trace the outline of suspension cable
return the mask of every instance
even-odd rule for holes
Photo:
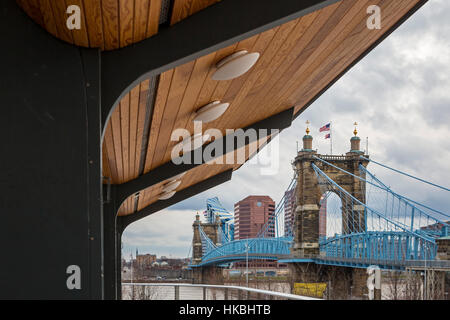
[[[436,184],[425,180],[406,173],[388,166],[375,161],[371,159],[366,158],[362,156],[359,157],[363,159],[369,161],[386,168],[393,171],[409,177],[415,179],[424,183],[428,184],[446,191],[450,191],[450,189]]]
[[[312,167],[316,173],[316,174],[320,175],[326,179],[330,183],[334,186],[336,187],[353,201],[376,214],[377,216],[382,218],[393,225],[407,233],[412,234],[421,238],[426,241],[434,241],[430,237],[423,235],[417,233],[409,230],[407,226],[401,224],[391,220],[380,213],[378,211],[368,207],[368,206],[359,200],[355,198],[349,193],[340,186],[329,177],[313,163],[312,162]]]
[[[391,188],[383,187],[381,186],[371,182],[359,176],[355,175],[324,160],[318,157],[313,155],[313,159],[314,158],[332,167],[360,180],[373,186],[379,189],[381,189],[390,192],[395,195],[404,199],[412,202],[435,212],[443,215],[447,217],[450,217],[449,215],[428,207],[415,201],[398,194],[390,189]],[[436,218],[437,217],[431,217],[440,223],[447,225],[447,223]],[[429,215],[425,213],[424,211],[424,214]]]
[[[438,210],[432,208],[426,205],[411,199],[405,196],[397,194],[391,189],[383,183],[373,174],[363,166],[361,165],[360,164],[360,168],[378,183],[381,185],[388,191],[399,197],[403,198],[406,201],[408,201],[434,212],[450,218],[450,215],[447,214]]]

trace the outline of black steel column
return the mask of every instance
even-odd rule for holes
[[[104,214],[104,283],[105,289],[104,298],[108,300],[121,300],[121,240],[123,229],[121,221],[117,215],[120,205],[117,200],[117,185],[109,185],[104,184],[104,197],[105,201],[103,210]]]
[[[118,283],[116,265],[117,257],[117,250],[116,246],[117,242],[117,206],[115,200],[115,187],[111,186],[109,197],[104,206],[104,269],[105,299],[112,300],[117,299],[117,287]]]
[[[122,278],[121,280],[122,274],[122,262],[121,264],[122,256],[122,240],[123,230],[119,219],[117,219],[116,240],[116,272],[115,276],[116,282],[115,290],[116,288],[116,299],[121,301],[122,297]]]
[[[0,265],[0,298],[73,299],[103,299],[103,277],[101,167],[100,122],[100,53],[96,50],[81,49],[57,40],[37,25],[11,0],[0,3],[0,35],[2,42],[0,53],[0,101],[1,106],[0,127],[1,146],[0,169],[0,210],[2,217],[0,238],[3,259]]]

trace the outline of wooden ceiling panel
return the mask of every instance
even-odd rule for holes
[[[109,170],[113,183],[121,183],[136,178],[143,173],[147,173],[170,161],[172,148],[178,142],[170,140],[174,129],[183,128],[194,134],[193,118],[197,109],[214,100],[231,103],[229,109],[218,119],[203,126],[203,131],[212,128],[220,129],[225,135],[225,130],[245,127],[279,113],[293,106],[296,112],[302,112],[302,108],[347,68],[416,4],[419,0],[346,0],[339,2],[210,54],[170,70],[160,75],[151,116],[148,134],[147,146],[141,144],[143,153],[139,153],[139,148],[134,140],[142,142],[145,131],[134,129],[139,126],[131,108],[124,102],[115,110],[105,137],[107,148],[108,165],[104,173]],[[215,64],[227,55],[240,50],[245,50],[261,53],[260,58],[254,67],[241,77],[228,81],[213,81],[210,76],[216,71]],[[180,190],[228,169],[230,165],[203,165],[192,170],[184,178]],[[161,183],[143,191],[137,204],[131,205],[129,198],[121,209],[120,215],[129,214],[154,202],[161,189]],[[380,5],[382,14],[382,30],[369,30],[366,25],[367,17],[366,8],[372,4]],[[182,6],[174,10],[173,21],[191,12],[195,1],[184,1]],[[136,162],[138,158],[144,160],[142,173],[133,170],[127,162]],[[241,166],[234,165],[233,170]]]
[[[103,176],[111,178],[111,183],[116,184],[131,180],[140,174],[142,147],[145,134],[145,122],[148,117],[148,109],[150,85],[150,81],[146,80],[141,83],[130,91],[121,101],[113,114],[109,123],[106,129],[103,144],[104,155],[106,154],[108,166],[103,171]]]
[[[162,0],[15,0],[31,18],[53,35],[62,40],[79,46],[100,48],[104,50],[111,50],[121,48],[155,35],[158,31]],[[81,29],[69,30],[66,25],[69,15],[66,11],[69,5],[77,5],[81,10]]]
[[[171,161],[171,151],[178,141],[171,141],[171,134],[175,129],[182,128],[193,134],[195,111],[204,105],[215,100],[231,103],[229,109],[218,119],[203,126],[203,131],[215,127],[225,133],[226,129],[244,128],[295,106],[295,113],[301,113],[314,98],[336,79],[411,9],[420,0],[342,0],[302,17],[256,35],[163,73],[156,78],[144,81],[127,93],[115,109],[107,125],[103,145],[103,174],[114,184],[120,184],[134,179]],[[163,0],[16,0],[31,18],[53,35],[67,42],[84,47],[98,47],[104,50],[113,50],[144,40],[158,32],[163,4]],[[215,64],[225,57],[241,49],[260,53],[260,58],[253,68],[238,78],[227,81],[214,81],[211,77],[216,69]],[[174,24],[220,0],[172,0],[170,24]],[[242,165],[203,165],[189,171],[183,179],[181,190],[230,168],[237,169]],[[153,203],[161,190],[162,183],[142,191],[138,199],[128,198],[120,209],[120,215],[130,214]],[[67,15],[66,10],[70,4],[78,5],[82,11],[82,29],[69,31],[66,26]],[[380,5],[382,16],[382,28],[378,30],[369,30],[366,25],[368,15],[366,10],[369,5]]]
[[[222,0],[174,0],[173,6],[173,10],[171,20],[171,25],[172,25],[182,20],[195,13],[208,7],[209,6],[221,1]]]
[[[143,40],[158,33],[162,4],[162,0],[16,0],[19,6],[37,23],[54,36],[69,43],[84,47],[99,48],[103,50],[112,50],[124,47]],[[172,16],[168,18],[172,25],[207,7],[221,0],[173,0]],[[69,30],[66,26],[66,22],[69,16],[66,11],[69,5],[77,5],[81,10],[81,30]]]
[[[326,59],[322,57],[323,61],[321,67],[316,69],[310,68],[309,77],[297,88],[291,87],[292,96],[296,103],[296,107],[295,112],[299,112],[303,111],[304,106],[326,86],[331,80],[325,75],[330,75],[330,77],[336,77],[340,74],[360,56],[369,47],[382,36],[384,29],[389,29],[399,20],[399,15],[389,14],[388,13],[396,12],[403,14],[411,9],[416,3],[416,1],[402,0],[404,1],[389,1],[386,5],[387,10],[382,10],[383,29],[379,30],[373,30],[367,35],[365,21],[361,22],[351,36],[334,48],[333,56]],[[301,95],[297,94],[300,92],[304,93]]]

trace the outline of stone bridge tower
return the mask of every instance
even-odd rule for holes
[[[359,165],[367,166],[368,161],[360,158],[363,153],[360,149],[360,139],[355,128],[354,135],[351,139],[351,150],[344,155],[321,155],[312,149],[312,142],[313,138],[309,133],[309,128],[306,128],[306,134],[303,138],[303,149],[299,151],[293,163],[297,174],[296,204],[294,230],[294,245],[291,251],[291,255],[299,257],[305,257],[319,255],[319,220],[320,200],[323,194],[320,189],[319,182],[315,172],[312,166],[313,163],[345,190],[361,202],[365,203],[366,186],[363,182],[356,178],[320,161],[314,157],[320,158],[357,176],[360,176],[365,179],[365,174],[360,172]],[[341,199],[343,203],[342,221],[343,234],[354,232],[361,232],[365,230],[365,217],[364,206],[352,203],[349,210],[349,204],[345,205],[346,199]],[[352,219],[352,229],[347,228],[349,219]]]
[[[212,242],[218,246],[221,246],[221,241],[219,232],[221,224],[220,220],[217,216],[216,223],[201,223],[199,214],[197,214],[196,219],[193,224],[193,240],[192,244],[193,246],[192,250],[193,254],[193,259],[192,264],[198,264],[201,262],[201,258],[203,254],[202,249],[202,245],[200,233],[199,226],[201,226],[203,230]]]
[[[218,216],[215,223],[203,223],[200,221],[200,217],[197,213],[196,218],[193,224],[193,240],[192,244],[193,246],[192,251],[193,255],[192,264],[195,265],[201,263],[201,259],[203,254],[201,238],[199,226],[201,226],[203,230],[212,242],[218,246],[222,245],[219,231],[221,226],[221,222]],[[192,279],[193,283],[202,284],[223,284],[223,277],[222,268],[214,266],[210,266],[208,267],[193,267]]]

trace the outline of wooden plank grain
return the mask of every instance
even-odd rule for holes
[[[102,9],[100,1],[83,0],[85,16],[86,23],[89,42],[90,47],[96,48],[100,48],[103,50],[105,47],[103,32]]]
[[[61,1],[51,1],[52,10],[56,25],[58,37],[64,41],[68,42],[72,44],[73,44],[73,37],[71,32],[67,27],[66,22],[67,24],[67,13],[66,15],[67,6],[64,0],[59,0]]]
[[[150,37],[158,33],[160,16],[161,12],[162,0],[150,0],[150,2],[148,10],[148,17],[147,28],[146,37]]]
[[[119,40],[120,29],[119,28],[119,4],[117,0],[101,0],[102,8],[102,15],[104,46],[105,50],[111,50],[119,48],[120,45]]]
[[[81,15],[80,19],[81,23],[81,28],[79,29],[75,29],[71,30],[73,39],[74,39],[74,44],[79,46],[88,47],[90,46],[89,41],[86,20],[86,13],[84,9],[84,7],[83,0],[67,0],[67,5],[75,5],[79,7],[81,11]]]
[[[148,13],[150,4],[150,0],[135,0],[135,4],[134,27],[134,32],[133,36],[134,42],[139,42],[146,38],[148,18]]]
[[[114,148],[114,157],[117,169],[117,178],[120,182],[124,181],[124,176],[125,178],[124,171],[122,153],[122,138],[121,123],[120,104],[116,109],[120,111],[112,113],[110,122],[111,122],[112,135]],[[122,100],[128,98],[128,93]]]
[[[129,132],[129,156],[128,179],[134,179],[138,176],[135,175],[136,169],[135,170],[136,161],[136,157],[140,157],[140,152],[138,152],[136,148],[138,139],[142,141],[142,136],[138,136],[137,128],[138,124],[138,118],[140,106],[140,98],[141,84],[132,89],[130,95]]]
[[[238,90],[229,90],[224,98],[224,101],[232,101],[236,112],[241,113],[241,109],[248,108],[256,108],[256,113],[260,106],[251,106],[247,105],[243,102],[260,79],[266,74],[271,63],[274,62],[274,58],[277,52],[282,45],[291,34],[295,27],[299,22],[299,18],[283,25],[279,28],[266,48],[256,48],[256,50],[261,50],[262,54],[261,58],[251,71],[249,76],[243,84],[239,83],[239,88],[235,88]],[[247,126],[244,120],[229,122],[233,120],[230,116],[226,123],[222,124],[225,128],[232,127],[237,128]]]
[[[161,124],[159,130],[157,143],[155,147],[155,152],[153,158],[153,162],[152,167],[160,166],[163,163],[165,152],[170,141],[172,133],[174,129],[174,124],[177,117],[181,102],[184,96],[195,62],[193,61],[175,68],[173,77],[167,99]]]
[[[171,25],[172,25],[184,19],[189,15],[190,9],[194,0],[174,0],[173,5],[171,21]]]
[[[300,27],[306,27],[299,37],[294,38],[296,41],[294,45],[287,55],[281,58],[280,63],[275,70],[270,68],[268,72],[273,71],[270,77],[270,81],[265,82],[260,94],[252,96],[248,102],[246,98],[245,104],[249,106],[243,116],[244,118],[248,118],[254,112],[254,108],[264,105],[269,101],[283,88],[285,79],[289,79],[304,59],[312,53],[315,46],[316,47],[318,34],[321,33],[321,37],[325,36],[322,28],[339,6],[340,3],[328,6],[319,11],[317,15],[311,14],[301,18],[306,25],[301,24]]]
[[[124,47],[129,45],[133,43],[134,29],[133,21],[134,19],[134,1],[126,0],[119,0],[119,46]]]
[[[53,35],[56,36],[58,35],[56,24],[50,2],[50,0],[40,0],[40,6],[43,17],[44,26],[47,31]]]
[[[325,58],[329,57],[335,49],[350,33],[359,22],[366,17],[366,12],[365,8],[369,5],[369,1],[351,0],[342,3],[329,19],[315,39],[311,42],[306,49],[308,53],[300,55],[280,81],[284,83],[284,87],[276,86],[273,92],[276,103],[276,111],[280,112],[280,106],[285,108],[292,106],[296,102],[289,98],[294,91],[299,91],[300,84],[304,83],[313,70],[319,67]]]
[[[129,137],[130,133],[130,105],[131,91],[122,99],[119,105],[120,117],[121,146],[123,167],[123,176],[122,181],[125,182],[130,180],[130,168],[129,170],[130,164],[130,141]]]
[[[321,52],[318,51],[313,57],[313,61],[309,64],[305,64],[305,68],[302,72],[307,76],[297,83],[297,88],[293,88],[293,83],[287,83],[287,100],[295,104],[299,104],[299,99],[303,98],[297,93],[301,92],[305,95],[308,95],[308,91],[318,83],[323,77],[328,81],[335,77],[329,70],[341,61],[341,58],[350,54],[355,50],[355,46],[364,46],[369,35],[366,31],[369,31],[366,26],[367,15],[364,8],[373,3],[381,6],[385,0],[381,0],[377,2],[371,1],[365,2],[361,8],[356,4],[354,9],[359,9],[354,16],[348,15],[341,20],[341,33],[335,36],[336,41],[332,41],[331,37],[326,41],[324,41],[324,45],[327,45],[327,48]],[[334,29],[329,35],[333,36]],[[402,1],[396,1],[397,4]],[[334,28],[339,30],[339,27]]]
[[[240,76],[240,77],[236,79],[220,81],[211,80],[217,84],[211,96],[211,101],[216,100],[222,100],[225,94],[233,82],[238,82],[245,79],[248,76],[249,72],[245,74]],[[264,34],[259,34],[246,39],[239,42],[232,53],[241,51],[245,50],[249,52],[255,51],[253,49],[255,44],[260,38],[264,37],[265,32]]]
[[[266,52],[265,54],[266,49],[277,34],[279,27],[277,27],[264,32],[259,35],[250,52],[260,52],[260,58],[255,65],[244,75],[233,80],[232,86],[230,86],[226,93],[226,97],[224,101],[232,101],[226,116],[219,123],[223,130],[223,134],[225,134],[224,129],[232,128],[234,129],[242,127],[243,121],[246,118],[242,118],[243,111],[249,107],[240,103],[250,90],[254,83],[260,75],[260,68],[265,60]],[[236,98],[236,97],[237,93],[241,94]]]
[[[193,129],[188,125],[193,121],[197,107],[195,104],[202,86],[214,60],[215,54],[213,53],[200,58],[195,61],[194,67],[179,109],[175,123],[173,127],[174,129],[181,128]],[[179,142],[169,141],[168,145],[165,152],[164,162],[170,161],[171,157],[172,148]]]
[[[112,130],[112,124],[110,121],[106,128],[105,135],[102,147],[105,151],[108,161],[109,167],[109,171],[110,175],[108,175],[108,172],[103,171],[103,176],[111,178],[111,183],[114,184],[120,183],[120,178],[118,172],[117,165],[117,161],[116,154],[114,148],[114,140]]]
[[[330,59],[320,70],[311,75],[313,78],[313,83],[309,84],[303,88],[305,95],[302,97],[298,96],[298,104],[295,110],[296,114],[302,110],[302,106],[315,96],[330,80],[335,78],[342,72],[370,46],[375,41],[398,21],[399,16],[402,16],[416,4],[406,0],[404,1],[396,1],[395,4],[391,3],[386,7],[382,7],[384,25],[381,30],[367,30],[364,27],[365,22],[359,26],[359,32],[352,32],[352,36],[347,39],[350,43],[343,43],[341,49],[345,49],[349,51],[338,51],[334,59]]]
[[[142,155],[145,155],[147,150],[143,148],[142,144],[143,144],[144,135],[148,135],[148,132],[144,132],[146,119],[151,117],[151,110],[147,110],[147,104],[151,104],[150,97],[150,80],[145,80],[140,84],[139,103],[137,119],[136,136],[136,154],[134,168],[134,177],[138,177],[140,173]]]
[[[22,7],[33,20],[42,27],[45,27],[45,24],[43,15],[39,1],[40,0],[26,0],[28,1],[25,1],[17,2],[22,5]]]
[[[194,0],[193,2],[192,0],[191,6],[189,11],[189,15],[195,14],[196,13],[216,3],[220,1],[221,0]]]
[[[148,172],[153,168],[157,166],[153,164],[153,158],[155,151],[159,130],[161,123],[163,114],[167,99],[168,94],[174,73],[174,68],[168,71],[161,74],[159,80],[155,102],[153,110],[152,120],[150,132],[145,163],[144,174]]]

